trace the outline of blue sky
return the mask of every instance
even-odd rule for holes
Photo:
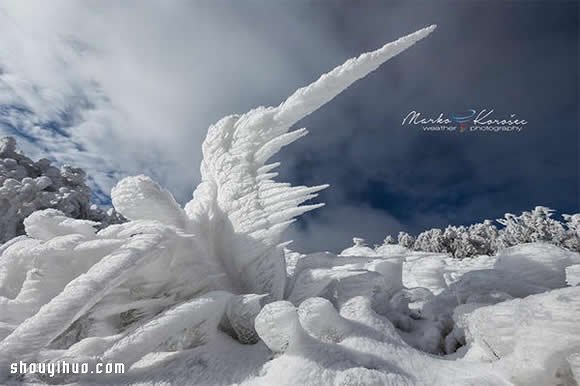
[[[499,2],[420,1],[312,2],[182,2],[141,1],[113,2],[57,0],[43,12],[22,2],[0,1],[0,133],[19,136],[22,149],[36,157],[46,156],[86,168],[94,184],[105,194],[120,177],[145,172],[170,189],[181,203],[188,200],[199,179],[200,145],[208,126],[226,114],[246,111],[257,105],[276,105],[297,88],[306,84],[346,59],[435,22],[439,27],[428,39],[394,59],[298,125],[309,128],[310,135],[286,149],[279,156],[282,166],[280,179],[302,184],[332,184],[320,197],[328,206],[309,214],[289,233],[301,250],[338,249],[349,245],[351,236],[365,237],[372,243],[400,230],[415,231],[452,224],[468,224],[545,204],[564,213],[579,212],[578,37],[578,1]],[[427,115],[450,114],[470,109],[494,109],[499,117],[514,114],[529,121],[521,133],[428,133],[400,123],[412,109]]]

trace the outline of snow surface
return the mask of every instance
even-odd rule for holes
[[[370,249],[360,240],[339,255],[326,252],[305,255],[289,250],[281,234],[295,217],[322,204],[302,205],[327,186],[295,187],[274,181],[276,164],[267,164],[268,159],[284,146],[307,134],[304,129],[288,131],[295,123],[335,97],[347,87],[433,31],[433,25],[349,61],[296,92],[277,107],[260,107],[242,115],[227,116],[211,127],[203,145],[202,180],[189,203],[182,209],[168,192],[145,175],[123,179],[112,191],[113,206],[130,221],[96,230],[93,221],[68,219],[62,211],[50,209],[33,213],[24,222],[26,234],[0,246],[0,382],[7,384],[30,383],[230,385],[573,385],[579,382],[580,320],[579,254],[544,243],[531,243],[507,248],[500,255],[458,260],[441,253],[414,252],[393,244]],[[9,364],[18,360],[52,362],[65,359],[69,362],[125,362],[129,372],[122,375],[10,375]]]

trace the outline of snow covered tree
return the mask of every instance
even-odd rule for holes
[[[497,229],[490,220],[486,220],[482,223],[474,224],[468,227],[462,226],[448,226],[445,230],[443,236],[443,243],[448,253],[457,258],[464,258],[479,255],[493,255],[496,251],[496,247]]]
[[[502,249],[520,244],[534,242],[545,242],[576,251],[580,251],[580,238],[579,234],[580,214],[570,215],[563,215],[565,222],[560,222],[552,217],[554,210],[542,206],[538,206],[529,212],[525,211],[519,216],[507,213],[503,219],[496,220],[504,227],[499,229],[489,220],[468,226],[449,226],[444,229],[433,229],[419,234],[413,248],[419,251],[447,253],[457,258],[462,258],[480,255],[493,255]]]
[[[383,243],[384,244],[393,245],[391,244],[396,244],[396,242],[394,238],[390,235],[387,235],[384,240]]]
[[[50,160],[44,159],[35,162],[23,154],[16,151],[16,140],[11,137],[2,137],[0,141],[0,244],[16,236],[24,233],[23,220],[36,210],[51,208],[57,209],[69,217],[80,219],[89,219],[107,224],[121,221],[120,217],[114,213],[106,213],[91,204],[91,191],[85,182],[86,174],[83,169],[65,166],[60,169],[52,165]]]
[[[566,238],[566,232],[564,226],[558,221],[552,218],[553,210],[549,208],[541,206],[537,206],[530,212],[525,211],[519,216],[508,213],[503,217],[505,218],[496,220],[505,227],[499,231],[498,240],[498,248],[504,248],[519,244],[533,242],[546,242],[558,245],[563,245],[563,242]]]
[[[420,251],[442,253],[447,253],[448,251],[444,238],[443,231],[440,229],[435,228],[430,230],[420,233],[415,240],[414,249]]]
[[[468,228],[468,241],[473,248],[473,255],[493,255],[497,250],[497,243],[498,231],[492,220],[485,219],[483,223],[479,223],[472,225]]]
[[[364,238],[357,237],[353,237],[353,246],[356,247],[365,247],[367,246],[366,241]]]
[[[564,247],[574,251],[580,252],[580,214],[568,215],[570,214],[564,214],[563,216],[565,223],[566,230],[564,239],[562,243]]]
[[[400,232],[399,231],[397,240],[399,245],[409,249],[413,249],[415,241],[415,238],[409,234],[405,232]]]

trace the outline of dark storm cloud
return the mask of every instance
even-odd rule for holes
[[[578,6],[576,2],[421,2],[368,2],[330,7],[334,22],[330,28],[346,52],[354,54],[360,48],[369,49],[378,46],[385,37],[403,34],[410,25],[439,24],[438,30],[428,41],[406,52],[360,83],[302,124],[312,129],[311,137],[285,152],[282,157],[296,157],[292,167],[284,170],[292,180],[303,183],[330,182],[332,191],[323,194],[321,199],[328,202],[327,210],[344,205],[365,205],[394,217],[391,225],[401,224],[405,230],[416,232],[429,227],[471,223],[529,209],[536,205],[546,205],[565,212],[577,212],[579,204],[578,139]],[[466,111],[470,109],[494,109],[501,117],[513,113],[530,122],[521,133],[425,133],[416,128],[402,127],[401,122],[408,111],[416,110],[428,115]],[[346,219],[343,226],[356,233],[358,222]],[[305,219],[306,227],[321,214],[313,213]],[[398,231],[385,224],[383,235]],[[322,4],[313,8],[326,9]]]

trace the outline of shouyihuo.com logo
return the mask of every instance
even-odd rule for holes
[[[495,112],[495,109],[469,109],[465,111],[450,113],[440,113],[436,116],[425,115],[415,110],[410,111],[403,119],[401,125],[406,126],[415,127],[427,132],[456,132],[460,133],[471,132],[489,132],[493,133],[508,132],[521,132],[528,123],[528,121],[519,117],[514,113],[501,115]]]

